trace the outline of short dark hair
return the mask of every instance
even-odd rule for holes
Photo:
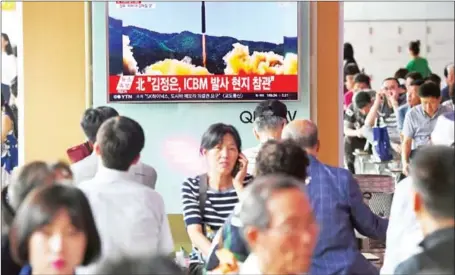
[[[84,133],[89,140],[90,142],[95,143],[98,130],[105,120],[106,120],[101,110],[93,108],[88,108],[90,109],[85,110],[80,124],[84,132]]]
[[[351,75],[355,75],[360,73],[360,71],[357,65],[358,64],[353,63],[352,64],[348,64],[345,66],[344,73],[344,77],[346,80],[346,76]]]
[[[239,152],[241,151],[241,138],[237,130],[234,126],[221,123],[217,123],[209,126],[209,127],[204,133],[201,139],[200,150],[201,155],[203,149],[209,150],[220,144],[222,142],[223,138],[226,134],[230,134],[233,138]]]
[[[256,167],[255,167],[257,176],[263,176],[271,174],[282,174],[295,177],[301,180],[304,180],[308,177],[307,168],[309,164],[309,159],[306,151],[302,148],[294,141],[290,139],[282,140],[283,141],[270,140],[263,144],[256,158]]]
[[[8,187],[9,190],[8,195],[8,201],[14,211],[16,211],[22,203],[28,194],[34,189],[44,184],[51,183],[53,180],[53,174],[50,168],[46,162],[40,161],[33,161],[23,166],[18,168],[19,169],[14,176],[12,183]]]
[[[412,53],[415,56],[419,55],[420,51],[420,40],[415,40],[417,41],[411,41],[409,44],[409,49]]]
[[[408,74],[409,71],[405,68],[400,68],[395,72],[394,77],[398,79],[405,79],[407,74]]]
[[[2,38],[7,42],[7,44],[5,49],[5,53],[8,55],[13,55],[13,50],[9,37],[6,33],[1,33]]]
[[[73,225],[85,234],[87,241],[86,249],[82,265],[87,265],[93,262],[99,257],[101,250],[101,241],[95,223],[88,199],[80,189],[70,186],[55,183],[50,185],[37,188],[28,196],[19,209],[11,228],[10,235],[11,252],[14,260],[19,264],[23,265],[27,263],[29,259],[29,242],[30,238],[35,231],[52,222],[57,214],[62,210],[67,210],[69,216]]]
[[[414,86],[421,86],[424,82],[424,80],[418,79],[411,81],[411,84],[409,85]]]
[[[384,79],[382,83],[386,83],[384,82],[392,80],[395,81],[397,84],[397,86],[400,86],[400,83],[398,79],[394,77],[388,77]]]
[[[427,77],[426,76],[425,81],[431,81],[435,83],[436,85],[440,86],[441,84],[441,78],[436,74],[432,73]]]
[[[423,80],[423,77],[421,73],[414,71],[407,73],[405,79],[410,78],[413,80]]]
[[[58,172],[56,171],[62,171],[62,175],[66,177],[64,178],[73,178],[73,173],[70,167],[66,162],[62,161],[57,161],[51,165],[51,170],[53,171],[54,175]]]
[[[96,108],[103,114],[103,115],[105,119],[106,120],[112,117],[120,116],[117,110],[109,106],[100,106]]]
[[[2,232],[7,232],[13,221],[17,210],[29,193],[37,187],[47,184],[51,184],[53,180],[53,173],[47,164],[42,161],[34,161],[19,167],[15,174],[11,183],[3,188],[1,192],[1,206]]]
[[[440,87],[433,82],[425,82],[419,87],[418,96],[422,98],[427,98],[429,97],[438,98],[441,96],[441,92]]]
[[[363,73],[358,73],[360,74],[355,75],[354,82],[357,83],[364,83],[368,85],[369,88],[370,86],[370,77],[367,75]]]
[[[364,91],[363,91],[356,92],[358,93],[354,95],[353,101],[354,105],[357,109],[361,109],[372,103],[372,98],[369,92]]]
[[[348,60],[349,61],[354,60],[354,50],[352,44],[348,43],[350,42],[346,42],[344,43],[343,58],[344,60]]]
[[[167,274],[184,275],[183,271],[170,257],[162,255],[154,255],[156,256],[146,257],[147,256],[135,257],[126,256],[118,259],[108,259],[102,262],[100,267],[97,271],[97,274],[121,275],[130,274]]]
[[[422,196],[424,205],[431,215],[436,218],[454,218],[455,213],[454,208],[455,175],[454,171],[455,161],[455,148],[441,145],[433,145],[419,149],[411,161],[411,174],[416,191]]]
[[[118,116],[109,119],[102,124],[97,135],[97,141],[99,145],[101,153],[100,153],[103,165],[107,168],[123,171],[127,171],[135,159],[140,155],[145,143],[145,137],[144,132],[140,124],[134,120],[130,118],[122,116]]]

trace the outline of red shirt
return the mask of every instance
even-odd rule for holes
[[[353,97],[354,93],[353,91],[349,91],[344,94],[344,108],[346,109],[352,102]]]

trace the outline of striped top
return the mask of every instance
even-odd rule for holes
[[[205,203],[205,212],[202,218],[199,207],[199,185],[200,177],[198,176],[194,178],[189,178],[183,183],[181,192],[182,198],[184,220],[186,225],[199,224],[206,227],[206,237],[211,240],[227,218],[231,213],[238,202],[238,197],[234,187],[221,191],[212,189],[209,187],[207,191],[207,199]],[[194,246],[190,258],[190,263],[199,262],[203,262],[201,254]],[[244,181],[244,185],[247,185],[252,179],[252,175],[247,175]]]
[[[388,134],[391,142],[398,143],[400,143],[400,133],[398,129],[398,120],[395,112],[392,106],[389,106],[385,101],[378,112],[379,116],[378,118],[380,121],[380,126],[386,126],[387,128]]]

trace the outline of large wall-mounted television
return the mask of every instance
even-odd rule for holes
[[[107,3],[108,37],[108,102],[229,102],[260,101],[266,99],[299,100],[299,81],[298,13],[297,2],[161,2],[117,1]]]

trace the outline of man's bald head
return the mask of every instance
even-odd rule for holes
[[[291,139],[297,142],[305,149],[314,149],[318,146],[319,142],[318,135],[318,131],[317,127],[312,121],[308,120],[294,120],[285,126],[282,133],[282,139]]]

